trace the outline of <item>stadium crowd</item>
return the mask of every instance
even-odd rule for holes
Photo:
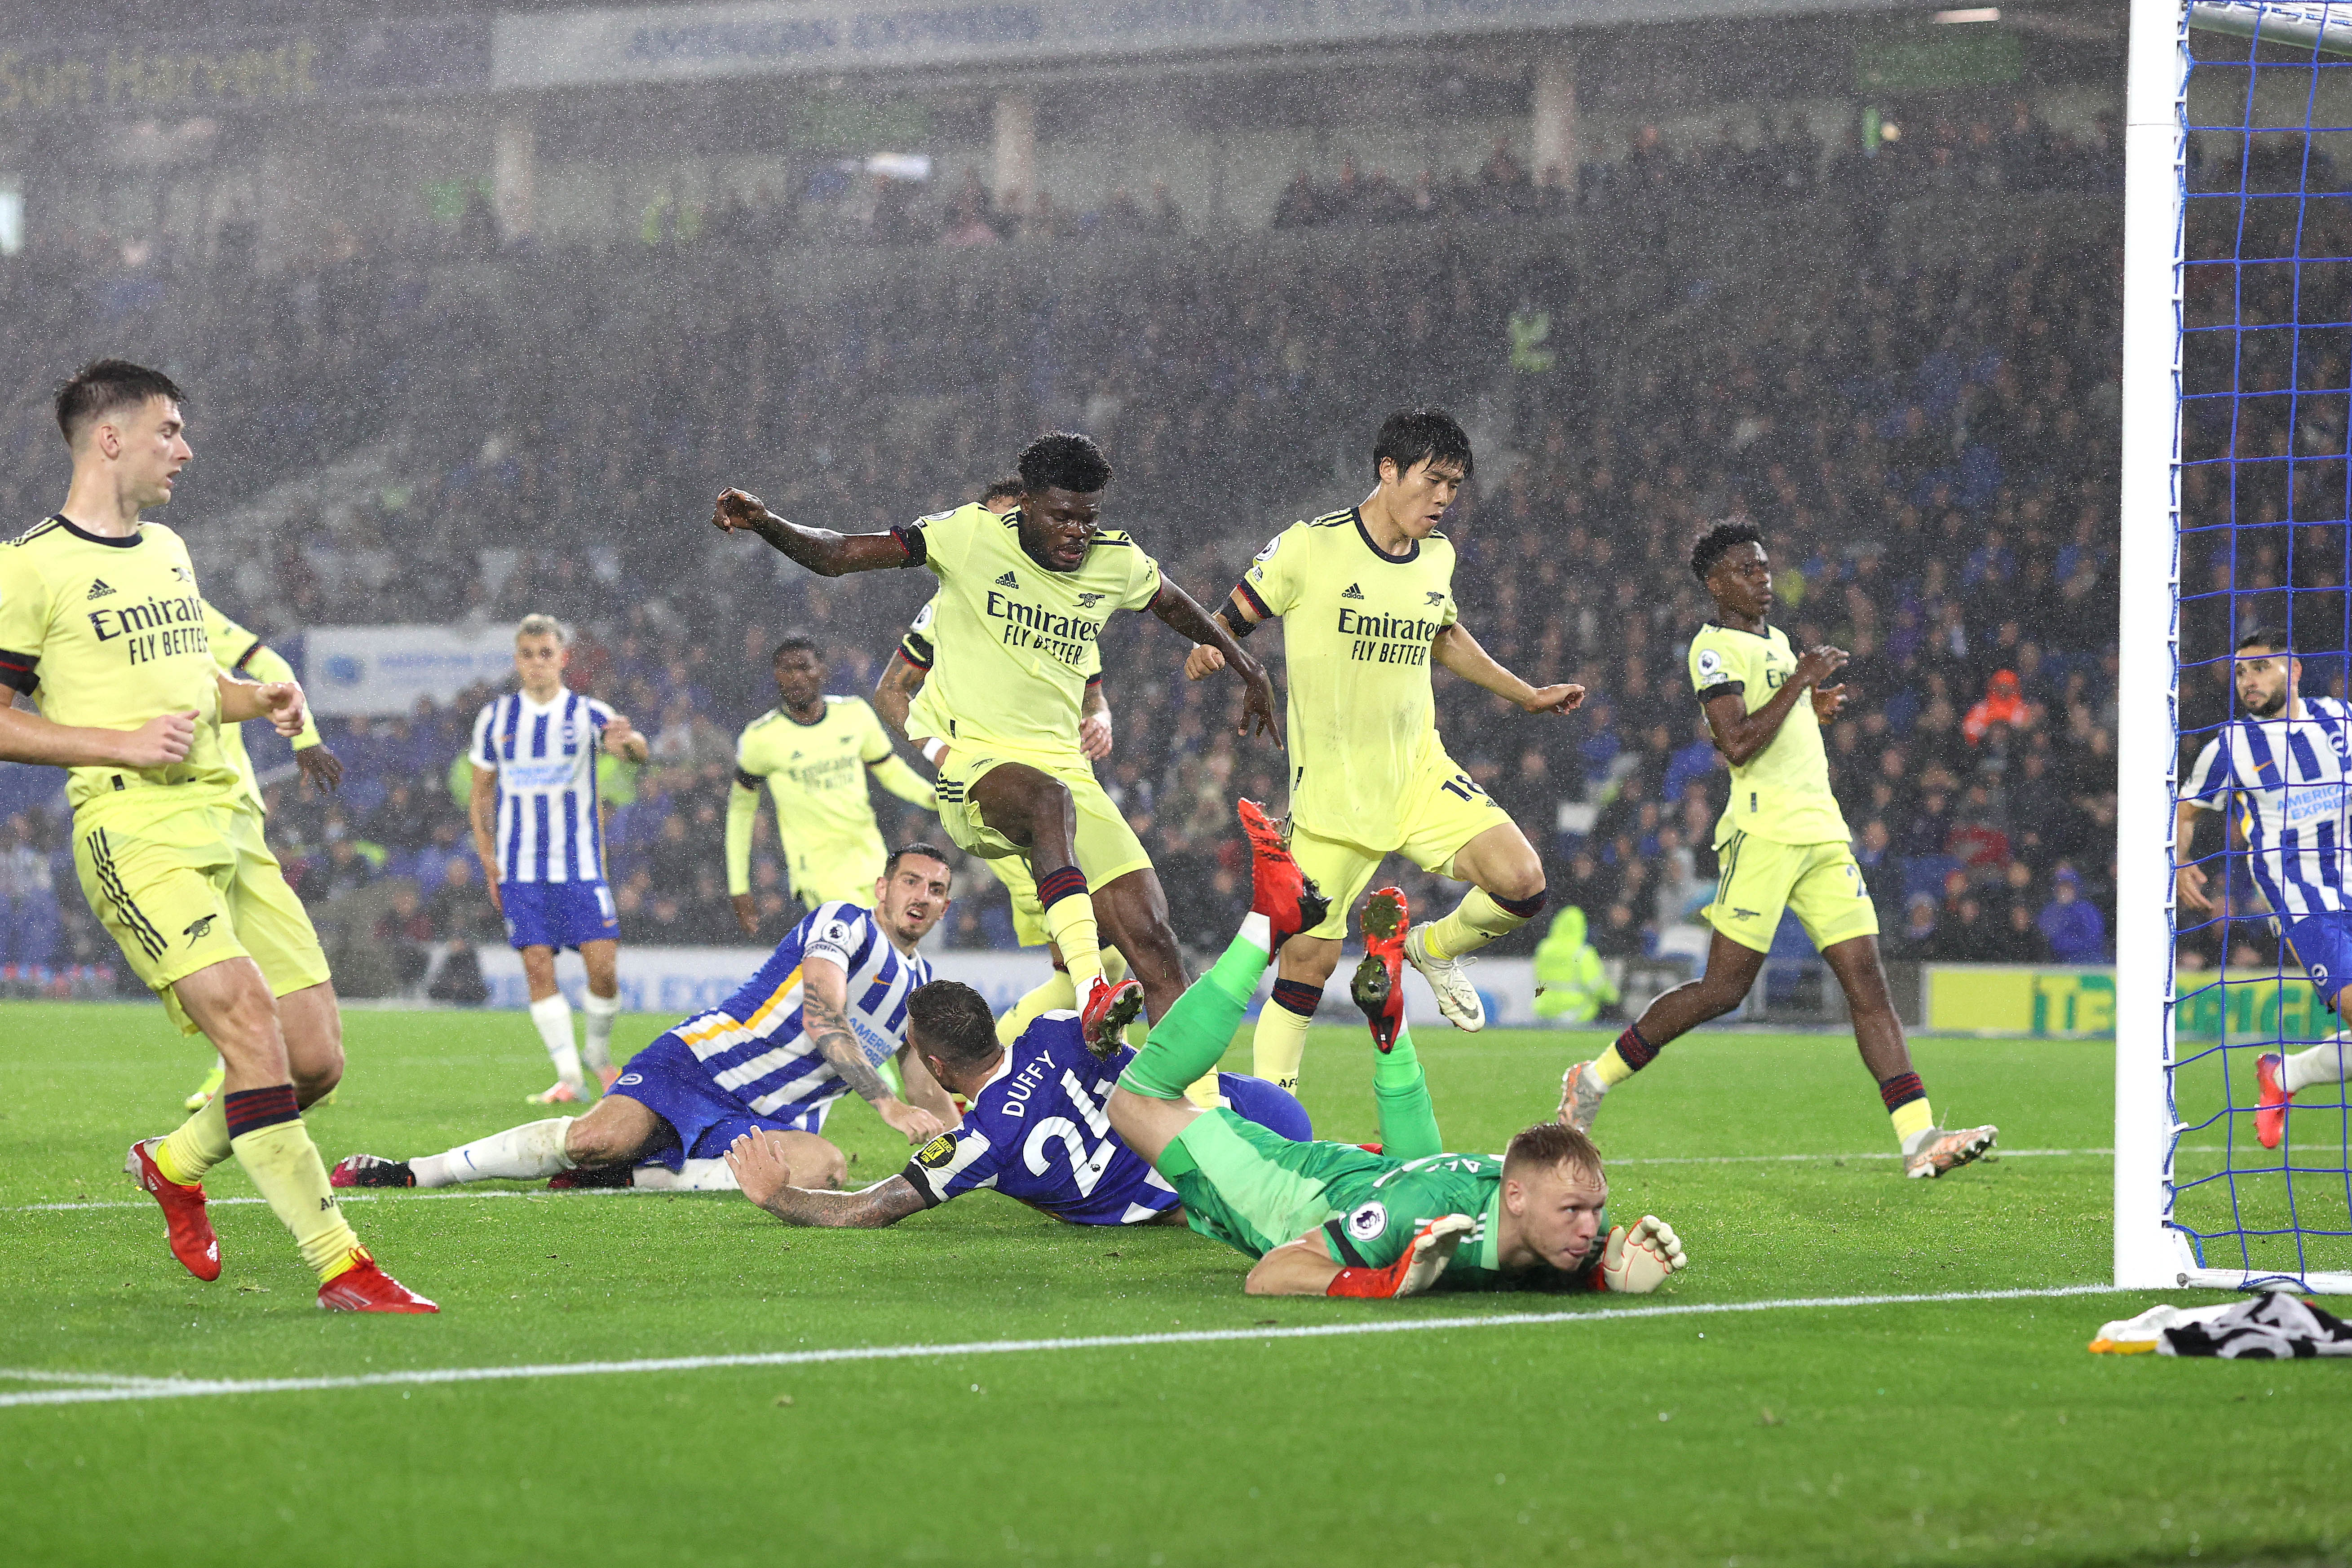
[[[289,278],[82,276],[66,292],[116,334],[179,336],[183,313],[239,312],[243,341],[191,370],[205,509],[367,448],[382,461],[256,561],[209,562],[200,516],[184,521],[212,596],[285,647],[307,626],[357,622],[501,621],[545,608],[580,627],[572,679],[627,711],[654,742],[650,766],[611,771],[613,872],[627,942],[740,941],[726,900],[720,843],[735,732],[773,700],[766,650],[793,629],[831,648],[831,690],[867,692],[924,586],[893,577],[813,581],[702,522],[717,488],[743,482],[786,515],[845,530],[883,528],[972,495],[1038,427],[1093,429],[1118,465],[1111,510],[1206,605],[1285,521],[1354,500],[1375,414],[1410,399],[1461,409],[1480,442],[1480,469],[1449,521],[1465,621],[1502,661],[1537,681],[1581,680],[1594,696],[1569,721],[1518,716],[1439,675],[1441,722],[1459,757],[1548,851],[1553,904],[1580,907],[1604,955],[1648,953],[1711,894],[1710,828],[1726,777],[1703,732],[1679,651],[1707,610],[1684,561],[1691,535],[1716,517],[1747,514],[1769,537],[1790,635],[1850,648],[1853,704],[1829,737],[1838,784],[1895,959],[2099,962],[2113,903],[2116,340],[2112,269],[2076,265],[2079,225],[2035,217],[1910,270],[1855,252],[1771,313],[1708,309],[1689,279],[1514,247],[1474,227],[1371,266],[1260,245],[1145,247],[1125,264],[1054,276],[933,261],[838,296],[823,313],[769,310],[760,254],[716,247],[696,260],[704,289],[650,291],[640,258],[511,258],[492,297],[414,262],[359,253]],[[347,784],[331,801],[275,783],[273,836],[313,906],[379,883],[367,931],[418,983],[427,950],[497,936],[464,822],[462,743],[483,691],[394,719],[329,721]],[[1159,862],[1181,931],[1223,931],[1246,893],[1246,853],[1230,830],[1232,795],[1281,798],[1277,753],[1234,737],[1234,683],[1185,684],[1169,636],[1136,624],[1103,647],[1118,745],[1102,772]],[[56,814],[0,799],[0,889],[16,963],[97,961],[106,942],[79,909]],[[2102,156],[2067,154],[2025,115],[2012,134],[1928,133],[1901,144],[1978,149],[2000,187],[2104,180]],[[89,333],[19,262],[0,271],[0,339]],[[948,942],[1006,945],[1011,923],[992,880],[967,876]],[[1665,163],[1680,180],[1747,181],[1761,218],[1778,176],[1725,155]],[[45,458],[0,471],[0,500],[31,517],[55,501]],[[790,898],[763,819],[754,889],[772,920]],[[1634,331],[1615,310],[1628,287],[1690,302]],[[0,431],[10,449],[55,441],[21,398]],[[1526,182],[1501,146],[1477,181]],[[886,835],[919,826],[885,798]]]

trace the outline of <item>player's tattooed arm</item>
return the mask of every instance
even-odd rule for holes
[[[883,1228],[926,1207],[920,1195],[902,1173],[855,1192],[800,1188],[791,1184],[791,1168],[780,1141],[758,1132],[738,1136],[725,1157],[746,1198],[786,1225],[813,1227]]]
[[[1165,577],[1150,605],[1152,612],[1173,630],[1194,643],[1214,648],[1228,668],[1239,673],[1246,687],[1244,718],[1236,732],[1245,737],[1255,733],[1271,738],[1279,749],[1285,746],[1283,727],[1276,714],[1275,692],[1265,667],[1243,648],[1224,625],[1205,614],[1182,588]]]
[[[1440,630],[1432,642],[1432,659],[1443,668],[1531,712],[1548,712],[1563,715],[1572,712],[1584,700],[1585,689],[1579,685],[1564,683],[1537,689],[1507,669],[1486,652],[1466,627],[1457,622]]]
[[[898,1100],[866,1058],[847,1016],[846,974],[839,964],[822,958],[809,958],[803,965],[803,1024],[812,1042],[845,1084],[872,1105],[884,1121],[919,1145],[946,1130],[935,1114]]]
[[[831,530],[805,527],[774,515],[756,496],[731,488],[718,498],[711,522],[723,531],[746,531],[756,535],[790,558],[820,575],[831,577],[856,572],[898,568],[918,563],[914,550],[898,532],[845,535]]]
[[[1795,672],[1765,704],[1749,713],[1739,692],[1727,692],[1706,699],[1704,710],[1717,748],[1732,766],[1745,766],[1774,740],[1797,701],[1820,681],[1835,673],[1847,660],[1846,653],[1825,645],[1807,650],[1800,658]]]

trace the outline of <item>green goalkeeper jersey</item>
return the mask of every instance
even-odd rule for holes
[[[1543,1268],[1505,1270],[1497,1260],[1503,1161],[1496,1155],[1438,1153],[1408,1160],[1346,1143],[1291,1141],[1222,1109],[1194,1121],[1158,1165],[1182,1196],[1190,1226],[1255,1258],[1316,1232],[1336,1263],[1351,1268],[1384,1268],[1402,1256],[1421,1226],[1448,1214],[1470,1214],[1478,1223],[1461,1244],[1437,1288],[1461,1289],[1574,1289],[1587,1287],[1584,1275]]]

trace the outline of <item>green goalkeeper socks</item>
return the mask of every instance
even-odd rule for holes
[[[1259,982],[1271,961],[1269,922],[1265,915],[1254,912],[1244,920],[1241,931],[1205,976],[1192,984],[1151,1028],[1145,1045],[1121,1075],[1120,1085],[1138,1094],[1163,1100],[1184,1099],[1187,1087],[1215,1068],[1236,1034]]]
[[[1374,1089],[1382,1151],[1387,1155],[1410,1160],[1443,1152],[1443,1144],[1424,1073],[1418,1059],[1407,1028],[1401,1028],[1393,1048],[1375,1058]]]

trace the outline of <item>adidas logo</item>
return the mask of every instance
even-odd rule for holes
[[[1362,601],[1365,596],[1359,584],[1351,583],[1346,590],[1341,594],[1340,597],[1345,600]]]
[[[1009,570],[994,580],[996,585],[1017,589],[1019,584],[1014,573]]]
[[[86,596],[86,601],[113,595],[116,591],[101,580],[93,580]]]

